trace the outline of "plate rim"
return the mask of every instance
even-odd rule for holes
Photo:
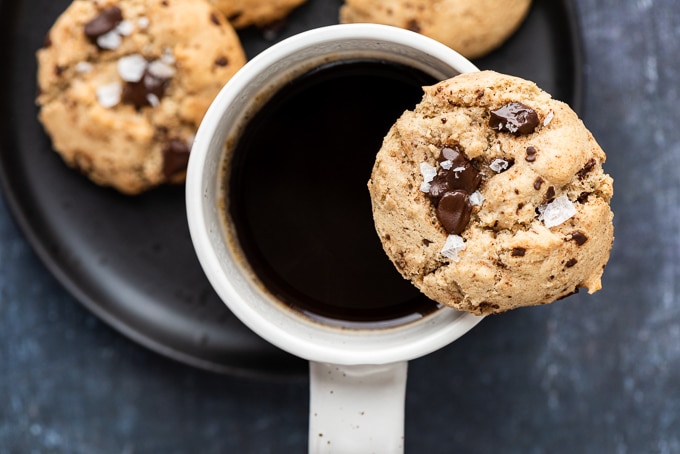
[[[144,348],[183,364],[204,370],[231,376],[282,381],[297,380],[306,376],[306,361],[290,356],[292,367],[283,371],[270,368],[232,365],[199,357],[166,345],[152,336],[132,327],[113,312],[106,310],[94,297],[83,290],[73,275],[65,270],[60,262],[49,249],[39,233],[39,229],[30,220],[12,183],[13,179],[9,172],[8,166],[0,165],[0,195],[8,208],[8,212],[41,264],[75,300],[103,322],[121,334]],[[582,115],[585,78],[583,71],[585,58],[579,18],[576,6],[569,0],[559,2],[566,12],[564,20],[569,33],[568,39],[571,67],[571,98],[568,103],[578,114]],[[10,25],[16,16],[22,1],[0,0],[0,27],[0,43],[11,39],[16,28]],[[7,162],[7,156],[15,148],[7,122],[0,122],[0,164]],[[0,61],[12,62],[16,48],[10,46],[0,46]],[[11,79],[9,70],[0,71],[0,87],[9,87],[8,83]]]

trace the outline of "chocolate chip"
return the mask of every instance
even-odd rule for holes
[[[568,260],[565,265],[568,268],[572,267],[577,264],[577,259],[573,258],[572,258]]]
[[[451,234],[458,234],[462,233],[469,222],[472,208],[470,203],[468,194],[460,190],[456,190],[444,194],[439,201],[436,212],[439,220],[445,230]]]
[[[407,24],[406,28],[411,31],[418,33],[420,33],[422,29],[420,25],[415,19],[411,19]]]
[[[545,198],[547,202],[551,202],[554,199],[555,195],[555,190],[554,186],[549,186],[546,192],[545,197]]]
[[[178,172],[186,170],[188,162],[190,150],[189,146],[183,140],[177,139],[171,139],[163,150],[163,155],[164,159],[163,164],[163,172],[166,178],[170,178]]]
[[[430,184],[428,195],[432,201],[436,206],[443,195],[450,190],[445,176],[440,173],[435,178]]]
[[[478,307],[479,307],[479,310],[483,313],[500,309],[500,307],[498,304],[487,302],[481,302]]]
[[[574,241],[578,246],[582,246],[583,244],[587,242],[588,238],[586,235],[579,231],[575,231],[568,234],[568,239]]]
[[[226,57],[222,56],[218,58],[214,61],[215,65],[223,67],[228,65],[228,60]]]
[[[84,25],[84,32],[87,38],[96,43],[97,38],[113,30],[123,20],[122,11],[116,5],[103,10],[94,18]]]
[[[489,124],[491,128],[500,132],[508,132],[517,135],[525,135],[533,133],[539,122],[537,113],[531,108],[519,102],[510,102],[490,112]]]
[[[591,158],[584,166],[582,169],[577,172],[577,177],[578,175],[579,180],[583,180],[587,174],[588,173],[589,173],[596,164],[595,158]]]
[[[582,204],[587,202],[590,195],[591,194],[587,192],[583,192],[577,197],[577,201]]]
[[[447,123],[448,119],[447,121],[447,118],[441,118],[441,123],[443,124]]]
[[[512,249],[511,256],[516,257],[522,257],[525,255],[526,251],[526,249],[522,247],[515,247]]]
[[[431,181],[428,196],[436,208],[437,218],[447,232],[457,234],[461,233],[469,222],[472,209],[469,197],[480,186],[482,179],[482,175],[466,158],[461,147],[457,145],[442,148],[438,159],[439,169],[435,178]],[[442,168],[444,162],[449,164]]]
[[[537,150],[536,148],[532,146],[528,146],[526,149],[526,155],[525,160],[528,162],[534,162],[536,159]]]
[[[457,145],[456,146],[443,148],[438,159],[440,163],[446,161],[451,161],[452,164],[450,170],[441,169],[441,173],[446,173],[446,180],[451,190],[458,189],[465,191],[469,194],[475,191],[481,183],[482,176],[465,157],[461,147]]]
[[[536,190],[540,190],[541,187],[544,181],[541,177],[537,177],[533,185]]]
[[[210,17],[211,22],[214,24],[219,26],[220,25],[220,21],[219,18],[215,12],[211,12]]]
[[[168,79],[160,79],[149,72],[146,69],[140,81],[136,82],[126,82],[124,86],[121,98],[123,102],[134,105],[138,109],[152,104],[150,98],[155,97],[159,100],[164,96],[168,83]]]

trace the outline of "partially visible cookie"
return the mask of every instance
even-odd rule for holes
[[[345,23],[376,23],[395,26],[411,30],[433,38],[447,45],[468,58],[475,58],[483,56],[498,47],[512,35],[523,21],[531,6],[531,0],[346,0],[340,11],[340,22]]]
[[[222,11],[235,28],[244,28],[250,26],[265,27],[286,18],[291,11],[307,1],[305,0],[211,0],[221,12]]]
[[[96,183],[113,187],[126,194],[136,194],[166,182],[177,183],[184,181],[186,166],[193,137],[204,114],[218,91],[245,62],[245,56],[238,37],[232,27],[215,7],[204,0],[75,0],[57,20],[49,32],[44,47],[37,52],[40,120],[51,137],[53,146],[67,164],[80,170]]]
[[[601,288],[601,278],[613,241],[613,216],[609,204],[613,191],[613,180],[602,169],[606,156],[591,134],[569,106],[552,98],[530,81],[489,71],[461,75],[426,88],[424,97],[414,110],[405,112],[391,128],[377,156],[369,184],[376,229],[387,254],[401,274],[432,299],[457,309],[478,314],[498,313],[519,307],[549,303],[584,288],[593,293]]]

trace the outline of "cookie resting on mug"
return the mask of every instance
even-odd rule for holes
[[[113,187],[125,194],[137,194],[164,183],[180,183],[184,181],[188,157],[194,135],[203,116],[218,91],[246,61],[239,38],[221,13],[205,0],[75,0],[58,18],[47,35],[44,46],[37,51],[39,119],[52,140],[53,147],[69,166],[79,169],[97,184]]]
[[[369,183],[375,226],[385,251],[400,273],[431,299],[456,309],[481,314],[498,313],[519,307],[550,303],[586,288],[590,294],[601,288],[601,279],[613,242],[613,214],[609,205],[613,192],[613,179],[602,170],[606,155],[584,124],[567,104],[554,99],[530,81],[489,71],[460,75],[425,88],[425,95],[413,111],[406,111],[390,129],[377,156]]]

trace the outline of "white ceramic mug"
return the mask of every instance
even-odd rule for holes
[[[197,133],[191,153],[186,184],[187,212],[192,241],[203,269],[218,294],[234,314],[256,333],[279,348],[310,361],[310,404],[309,453],[401,453],[404,445],[404,413],[407,361],[430,353],[454,341],[478,323],[482,318],[444,308],[409,324],[383,329],[344,329],[315,322],[284,306],[265,291],[239,251],[233,228],[225,227],[225,190],[223,164],[245,123],[255,110],[285,82],[328,60],[371,58],[386,60],[417,68],[440,80],[465,72],[478,71],[475,66],[450,48],[416,33],[392,27],[370,24],[351,24],[319,28],[289,38],[269,48],[251,60],[223,88],[207,112]]]

